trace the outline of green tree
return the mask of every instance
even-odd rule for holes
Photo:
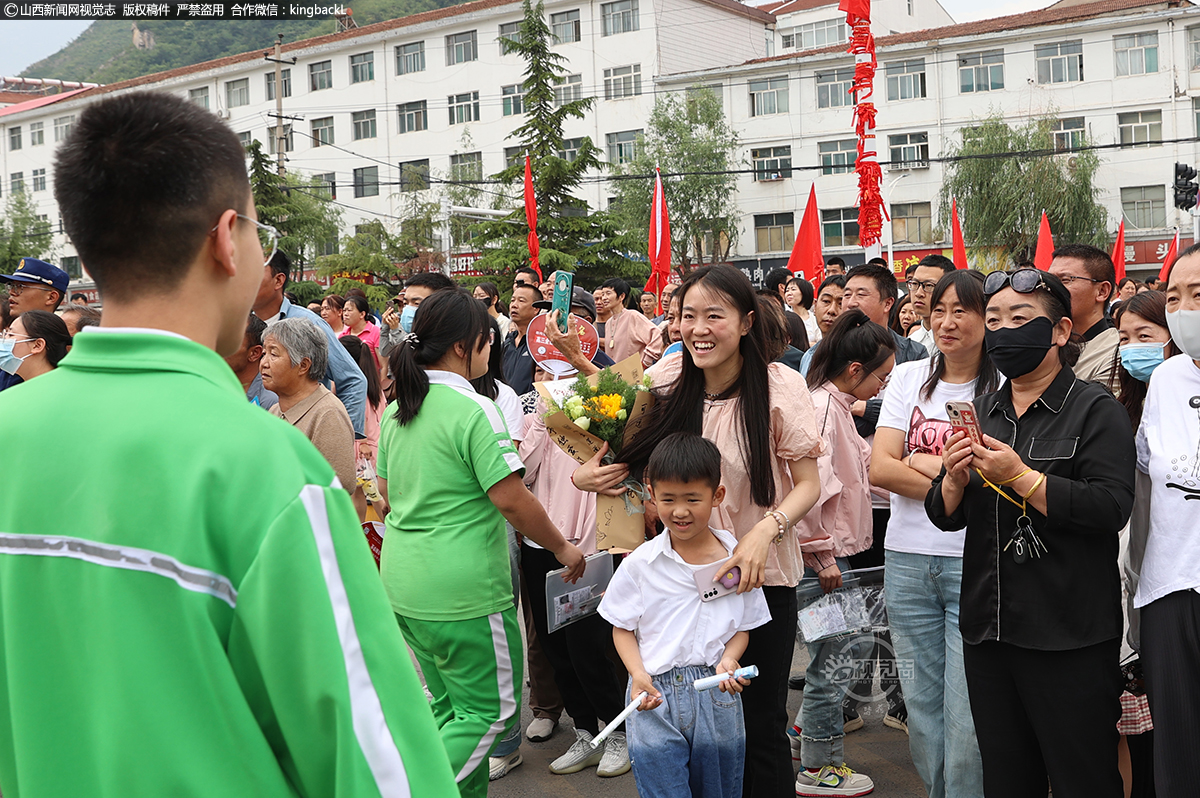
[[[321,301],[326,293],[325,288],[321,284],[314,281],[293,281],[288,284],[287,289],[297,300],[297,305],[306,306],[311,303]]]
[[[0,222],[0,273],[12,274],[23,257],[41,259],[51,258],[54,251],[52,245],[53,239],[50,224],[38,218],[36,205],[25,191],[16,191],[9,196],[3,217]]]
[[[333,278],[330,293],[344,294],[349,288],[356,287],[363,289],[373,307],[381,306],[398,292],[400,283],[405,273],[400,264],[411,260],[416,251],[399,237],[389,232],[380,220],[373,220],[357,225],[354,235],[343,237],[339,253],[318,258],[317,271],[320,276]]]
[[[1001,115],[993,115],[971,129],[964,129],[964,144],[951,147],[947,155],[965,158],[947,164],[939,197],[941,219],[949,220],[951,198],[955,198],[965,241],[973,249],[991,252],[972,252],[973,260],[985,260],[995,267],[1032,259],[1043,209],[1058,243],[1082,243],[1105,247],[1108,241],[1106,209],[1096,201],[1094,179],[1101,160],[1093,150],[1058,153],[1053,130],[1055,116],[1035,119],[1020,127],[1011,127]]]
[[[729,172],[736,166],[737,136],[726,120],[721,101],[711,89],[696,86],[685,94],[664,94],[656,100],[643,137],[638,140],[635,158],[617,171],[628,179],[616,180],[617,220],[642,251],[646,252],[654,183],[653,179],[641,179],[659,167],[663,173],[664,194],[669,211],[674,259],[684,274],[695,264],[703,264],[706,249],[710,254],[710,262],[719,262],[726,256],[737,232],[736,175]]]
[[[582,119],[596,98],[590,97],[558,104],[555,99],[555,87],[567,78],[566,57],[551,50],[551,36],[541,0],[535,6],[524,0],[524,15],[519,38],[505,40],[508,51],[520,54],[526,61],[523,102],[525,122],[512,133],[530,156],[538,215],[537,228],[543,274],[560,268],[577,272],[577,281],[583,283],[614,275],[644,279],[649,267],[627,258],[628,244],[611,218],[603,212],[591,212],[587,202],[574,195],[586,175],[601,169],[601,152],[588,137],[583,138],[573,160],[563,159],[563,126],[568,119]],[[475,241],[484,253],[477,266],[482,272],[510,274],[529,262],[528,229],[522,202],[507,218],[477,224]],[[524,173],[523,157],[495,176],[506,186],[520,186]]]
[[[256,140],[246,148],[251,160],[250,175],[259,221],[276,227],[280,233],[279,248],[285,252],[300,270],[313,262],[323,250],[326,243],[337,240],[341,216],[340,209],[328,201],[328,186],[314,178],[305,179],[293,174],[281,176],[274,171],[275,165],[262,151],[262,144]]]

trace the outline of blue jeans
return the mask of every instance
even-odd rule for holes
[[[740,695],[723,693],[717,688],[702,692],[694,690],[693,680],[714,675],[714,669],[706,666],[687,666],[673,669],[652,678],[655,688],[662,694],[663,703],[653,710],[635,712],[626,720],[627,741],[637,788],[641,798],[741,798],[745,755],[745,730]]]
[[[887,550],[885,556],[885,592],[889,622],[901,683],[907,706],[911,756],[930,798],[974,798],[983,796],[982,764],[968,692],[963,659],[963,643],[959,628],[959,608],[962,574],[962,558],[914,554]],[[1019,768],[1021,763],[1008,763]]]
[[[816,769],[826,765],[842,766],[844,762],[843,701],[862,673],[872,648],[873,638],[870,633],[839,636],[806,644],[810,657],[801,709],[796,720],[801,729],[801,763],[803,767]],[[824,594],[818,590],[815,595],[800,600],[801,609],[820,599]],[[836,563],[843,572],[850,569],[847,558],[837,558]],[[817,573],[806,567],[804,575],[806,580],[816,580]]]
[[[520,546],[517,542],[514,527],[506,522],[506,527],[510,558],[510,564],[515,606],[519,593],[519,564]],[[513,753],[520,747],[521,737],[521,728],[520,717],[511,729],[495,745],[490,754],[493,757],[505,757]]]

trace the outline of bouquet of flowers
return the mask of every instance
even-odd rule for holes
[[[624,435],[630,412],[635,408],[638,392],[648,392],[650,388],[649,377],[645,376],[633,386],[609,367],[597,374],[594,386],[586,377],[580,376],[571,386],[572,393],[563,400],[561,404],[552,397],[549,402],[550,414],[561,411],[579,428],[602,441],[610,444],[610,457],[619,452],[624,442]]]

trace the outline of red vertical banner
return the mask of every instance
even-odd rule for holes
[[[875,250],[876,256],[880,247],[883,220],[888,217],[883,204],[881,189],[882,172],[879,164],[875,130],[876,107],[872,101],[874,81],[877,65],[875,41],[870,28],[870,0],[840,0],[839,9],[847,13],[847,25],[851,30],[848,52],[855,56],[855,69],[852,89],[855,99],[854,124],[858,140],[855,170],[858,176],[859,233],[861,246],[867,250]]]
[[[527,240],[530,257],[530,266],[538,275],[540,281],[544,280],[539,263],[539,242],[537,232],[537,209],[532,177],[530,157],[527,153],[525,160],[524,193],[526,219],[529,230]]]
[[[664,310],[661,305],[661,294],[669,279],[671,260],[671,237],[669,216],[659,169],[655,168],[655,179],[648,239],[648,257],[651,267],[651,275],[645,290],[653,292],[657,299],[658,314],[662,314]]]
[[[1046,212],[1042,211],[1037,242],[1034,258],[1034,264],[1038,270],[1048,271],[1053,259],[1054,241]]]
[[[1112,258],[1115,270],[1115,277],[1118,282],[1126,276],[1125,259],[1125,247],[1124,222],[1122,218],[1120,223],[1112,254]],[[1113,285],[1113,296],[1116,294],[1117,286]]]
[[[968,269],[969,265],[965,246],[965,242],[962,231],[959,218],[957,213],[956,198],[952,198],[952,241],[953,261],[956,269]]]
[[[1158,277],[1159,280],[1165,283],[1168,279],[1171,268],[1178,255],[1179,249],[1179,230],[1176,228],[1174,237],[1164,258],[1163,264]],[[1165,291],[1165,286],[1161,286],[1160,289]]]
[[[823,278],[824,267],[818,206],[816,198],[814,181],[811,187],[809,196],[787,265],[788,270],[795,274],[800,274],[817,288]]]

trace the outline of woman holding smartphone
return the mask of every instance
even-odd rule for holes
[[[1118,666],[1122,623],[1117,536],[1129,518],[1133,502],[1135,449],[1125,410],[1102,385],[1077,380],[1071,368],[1078,350],[1071,336],[1070,294],[1056,276],[1033,269],[991,273],[986,279],[985,348],[1008,382],[998,390],[974,401],[984,445],[972,443],[962,431],[951,435],[943,450],[943,471],[934,479],[924,502],[928,517],[940,530],[965,530],[960,618],[966,680],[982,758],[984,794],[1009,798],[1046,795],[1047,776],[1056,798],[1119,798],[1123,792],[1117,757],[1122,677]]]

